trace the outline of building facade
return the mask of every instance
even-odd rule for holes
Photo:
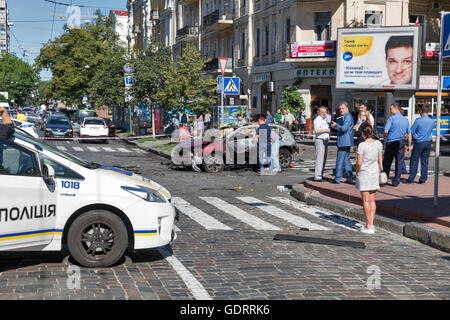
[[[432,104],[437,92],[430,83],[437,79],[437,58],[425,57],[426,44],[439,42],[440,11],[450,11],[450,1],[414,0],[152,0],[152,11],[158,11],[158,16],[151,32],[159,40],[172,47],[175,60],[188,42],[195,45],[204,58],[213,59],[205,66],[207,74],[215,76],[219,74],[218,57],[226,57],[230,60],[225,73],[241,78],[241,95],[233,99],[234,104],[248,104],[253,113],[275,112],[280,105],[280,96],[284,88],[301,79],[300,91],[307,105],[305,112],[310,129],[317,107],[324,105],[332,112],[337,110],[339,102],[344,100],[349,103],[351,112],[360,103],[365,102],[377,116],[377,122],[382,124],[385,120],[386,105],[392,100],[401,104],[412,122],[417,102],[426,102]],[[389,100],[384,90],[336,89],[336,56],[338,28],[380,28],[390,26],[420,26],[422,32],[419,75],[423,85],[417,90],[395,90]],[[303,46],[322,44],[330,54],[320,56],[303,54],[296,55],[291,52]],[[450,108],[450,104],[444,91],[443,110]],[[450,75],[449,65],[444,65],[444,75]],[[162,23],[163,12],[172,18]],[[228,98],[224,104],[231,103]]]
[[[116,33],[118,34],[120,43],[125,47],[129,46],[128,45],[128,13],[127,11],[111,10],[109,15],[114,21],[114,27],[113,27]]]
[[[0,0],[0,54],[8,52],[10,52],[10,38],[9,31],[8,12],[6,0]]]

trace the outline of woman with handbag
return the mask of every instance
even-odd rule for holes
[[[372,126],[368,125],[362,127],[362,137],[364,137],[365,141],[359,144],[358,148],[356,166],[356,187],[361,193],[363,203],[363,207],[366,220],[366,225],[360,229],[361,232],[369,234],[373,234],[375,231],[373,224],[376,208],[375,198],[376,192],[380,187],[380,172],[382,172],[382,153],[383,147],[381,142],[372,138],[373,130]]]

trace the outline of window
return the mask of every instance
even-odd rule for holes
[[[423,46],[425,46],[426,42],[426,20],[426,16],[424,15],[410,15],[409,18],[409,25],[412,26],[422,26],[423,30],[422,34],[422,38]]]
[[[245,33],[243,32],[241,32],[240,39],[240,59],[245,59]]]
[[[204,48],[205,52],[205,58],[208,58],[209,56],[209,51],[208,44],[205,44],[205,50]]]
[[[213,56],[211,57],[216,58],[217,56],[217,42],[214,42],[213,45],[212,50],[212,54]]]
[[[225,40],[223,37],[221,40],[220,55],[222,57],[226,56],[225,55]]]
[[[255,56],[258,57],[259,57],[260,53],[260,30],[258,27],[255,31]]]
[[[331,40],[331,12],[315,12],[314,15],[314,24],[315,40],[318,41]]]
[[[230,56],[233,60],[234,56],[234,37],[235,36],[231,37],[230,44]]]
[[[285,43],[289,43],[291,38],[291,25],[290,18],[287,18],[285,22],[285,32],[284,37]]]
[[[205,15],[208,15],[209,13],[209,4],[207,3],[206,2]]]
[[[263,51],[263,55],[267,56],[269,53],[269,27],[267,24],[265,27],[264,34]]]
[[[76,180],[84,180],[84,177],[83,177],[74,171],[44,156],[41,156],[41,164],[44,164],[53,168],[55,172],[55,178],[75,179]]]
[[[276,24],[274,21],[272,28],[273,29],[272,32],[272,53],[275,53],[276,51]]]
[[[380,11],[365,11],[365,14],[364,25],[368,27],[378,27],[382,26],[382,12]]]
[[[38,176],[39,172],[37,164],[34,155],[34,153],[19,146],[15,144],[6,142],[0,142],[0,175],[8,175],[31,176]]]

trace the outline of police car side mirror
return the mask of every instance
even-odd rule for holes
[[[50,185],[54,184],[53,183],[53,180],[55,175],[55,171],[54,171],[53,167],[52,167],[48,165],[44,164],[43,169],[43,178],[46,183]]]

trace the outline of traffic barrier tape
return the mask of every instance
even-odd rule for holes
[[[120,140],[128,140],[146,138],[170,137],[170,135],[166,134],[161,134],[157,135],[152,135],[132,136],[127,136],[103,137],[104,136],[98,137],[39,137],[39,139],[44,140]]]

